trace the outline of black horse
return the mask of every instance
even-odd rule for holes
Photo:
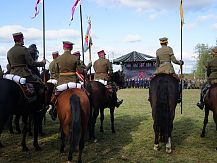
[[[100,132],[103,132],[103,126],[104,114],[104,110],[105,108],[109,108],[110,109],[110,113],[111,125],[112,133],[115,133],[114,122],[114,112],[117,100],[117,96],[116,92],[117,90],[116,86],[113,86],[108,89],[105,85],[97,81],[90,81],[88,82],[87,82],[85,87],[86,89],[90,94],[89,99],[90,99],[91,111],[92,114],[91,115],[89,126],[90,132],[90,139],[93,138],[95,142],[96,141],[95,132],[95,126],[96,120],[100,111],[100,123],[101,121],[100,128]]]
[[[22,144],[22,150],[24,151],[28,151],[28,149],[26,145],[26,139],[28,119],[29,115],[33,115],[34,127],[34,140],[33,144],[36,150],[40,150],[41,149],[39,145],[38,144],[38,128],[41,115],[42,112],[44,111],[43,108],[39,108],[38,105],[39,102],[37,100],[30,102],[29,102],[20,85],[19,86],[16,82],[6,79],[0,78],[0,106],[0,135],[2,132],[3,128],[6,123],[10,118],[13,115],[21,115],[23,118],[24,125],[23,130],[23,136],[21,146]],[[4,147],[3,146],[0,141],[0,147]]]
[[[153,127],[155,135],[154,148],[154,150],[159,150],[159,135],[160,137],[162,142],[166,143],[166,150],[167,154],[172,152],[171,143],[171,135],[173,128],[173,122],[175,115],[175,109],[177,104],[178,94],[179,93],[178,88],[179,81],[171,75],[167,74],[159,74],[152,78],[150,85],[149,93],[150,95],[150,102],[152,109],[152,115],[154,122]]]
[[[124,87],[125,82],[124,78],[125,76],[123,72],[124,71],[119,71],[121,70],[114,72],[111,76],[111,81],[115,82],[117,86],[121,89],[125,88]]]
[[[209,111],[211,110],[213,113],[213,118],[215,122],[216,126],[216,132],[217,130],[217,84],[215,84],[211,86],[209,90],[207,97],[206,95],[204,102],[205,100],[205,114],[204,118],[203,127],[201,135],[201,137],[205,137],[205,129],[208,122]]]

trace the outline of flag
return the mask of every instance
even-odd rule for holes
[[[89,49],[92,44],[92,39],[90,35],[91,25],[91,21],[89,17],[88,21],[88,25],[87,30],[85,37],[84,48],[84,52],[85,52]]]
[[[76,0],[76,1],[72,7],[72,11],[71,22],[73,19],[74,14],[76,7],[77,9],[78,4],[80,1],[81,0]]]
[[[184,24],[184,16],[182,4],[182,0],[181,0],[180,5],[180,14],[181,22],[181,26],[185,25]]]
[[[35,8],[35,15],[31,18],[35,18],[39,13],[39,11],[38,4],[43,0],[37,0],[34,8]]]

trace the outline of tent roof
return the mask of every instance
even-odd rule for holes
[[[129,53],[118,58],[113,60],[113,64],[128,63],[137,62],[152,61],[156,61],[156,58],[152,56],[145,54],[134,51],[130,53]]]

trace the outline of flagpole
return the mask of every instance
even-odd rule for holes
[[[91,48],[90,41],[88,47],[89,45],[89,64],[91,61]],[[89,79],[91,82],[91,67],[90,70],[90,79]]]
[[[80,19],[81,33],[81,38],[82,44],[81,42],[82,46],[82,51],[83,65],[84,63],[84,52],[83,41],[84,43],[83,38],[83,31],[82,18],[82,7],[80,2]],[[84,87],[85,85],[85,72],[84,74]]]
[[[182,104],[182,87],[183,83],[182,85],[183,81],[182,79],[183,77],[183,69],[182,65],[180,65],[181,77],[181,89],[180,87],[181,91],[180,89],[181,104],[181,115],[182,113],[182,107],[183,109]],[[181,19],[181,61],[182,59],[182,27],[183,23]]]
[[[43,59],[45,60],[46,59],[45,56],[45,5],[44,1],[46,0],[42,0],[42,4],[43,12],[42,10],[43,14],[42,13],[43,17]],[[45,73],[44,71],[44,84],[46,82],[45,79]],[[45,64],[43,68],[44,70],[45,71],[45,66]]]

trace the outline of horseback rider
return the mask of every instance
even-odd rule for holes
[[[59,52],[57,51],[52,53],[53,61],[50,63],[49,68],[50,73],[51,77],[49,78],[53,79],[58,80],[59,75],[55,70],[56,60],[59,56]]]
[[[185,63],[181,60],[177,60],[173,52],[173,49],[171,47],[167,46],[168,42],[168,38],[164,37],[159,39],[160,40],[161,48],[159,48],[156,52],[156,64],[157,68],[154,74],[159,74],[161,73],[170,74],[177,78],[178,80],[178,76],[175,73],[174,68],[171,62],[171,61],[176,64],[181,65],[182,65]],[[180,95],[179,93],[178,103],[179,102],[181,102]]]
[[[87,67],[83,62],[84,61],[80,60],[80,57],[81,55],[79,51],[75,52],[74,51],[73,55],[77,56],[80,62],[80,66],[78,70],[79,76],[82,74],[83,74],[83,76],[79,78],[83,83],[83,79],[80,78],[83,78],[84,76],[87,77],[87,73],[90,69],[92,65],[92,62],[88,63]]]
[[[28,48],[28,50],[33,60],[37,62],[39,55],[38,57],[39,51],[38,52],[37,48],[36,44],[31,44]],[[36,76],[40,77],[40,73],[38,68],[36,67],[29,67],[33,75],[38,75]]]
[[[94,80],[99,80],[110,81],[110,78],[113,72],[112,65],[109,60],[105,58],[106,52],[105,54],[104,50],[102,50],[98,52],[99,59],[95,61],[93,67],[95,71]],[[120,101],[117,97],[117,100],[115,106],[118,107],[123,103],[123,100]],[[112,85],[114,85],[113,82]]]
[[[80,62],[77,56],[71,54],[71,52],[73,48],[73,43],[72,43],[68,41],[63,41],[63,47],[64,53],[58,57],[56,58],[55,73],[56,71],[59,75],[57,84],[58,86],[67,83],[72,82],[76,83],[78,80],[76,73],[77,69],[79,69],[80,65]],[[52,119],[55,120],[57,116],[57,113],[55,107],[54,107],[50,110],[49,114],[50,114]],[[55,104],[58,95],[56,92],[55,96],[52,97],[51,103]]]
[[[199,107],[202,111],[204,107],[204,103],[205,95],[206,95],[208,91],[211,86],[212,85],[217,83],[217,47],[216,47],[212,49],[213,59],[208,62],[207,69],[207,78],[208,76],[207,82],[203,85],[201,89],[200,100],[197,104],[198,108]]]
[[[32,67],[43,67],[46,63],[45,59],[40,62],[37,62],[33,60],[28,50],[24,45],[24,38],[23,33],[19,32],[20,33],[15,33],[14,32],[13,37],[15,44],[7,53],[7,58],[11,69],[10,72],[11,74],[26,78],[27,83],[32,83],[38,96],[37,97],[43,96],[42,95],[44,91],[44,86],[40,78],[35,75],[36,76],[34,76],[29,68]]]

